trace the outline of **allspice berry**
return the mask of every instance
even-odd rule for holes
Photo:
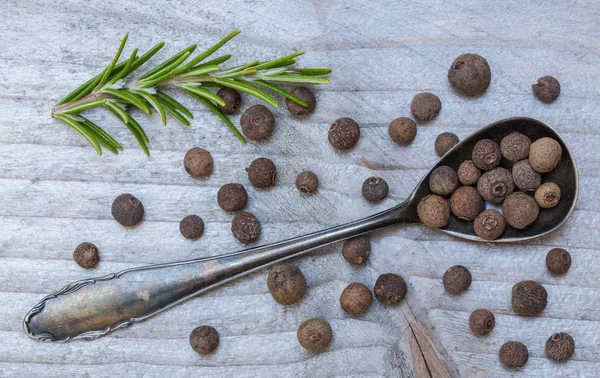
[[[432,193],[442,196],[447,196],[451,194],[455,191],[458,186],[458,179],[456,171],[448,166],[439,166],[433,170],[429,178],[429,187]]]
[[[386,198],[389,192],[389,188],[387,183],[383,178],[373,176],[368,178],[363,182],[361,191],[364,198],[368,201],[374,203],[379,202]]]
[[[196,147],[191,149],[185,154],[184,159],[184,167],[187,172],[193,177],[207,177],[212,173],[214,164],[212,156],[209,152],[201,148]]]
[[[273,267],[268,275],[267,282],[268,289],[275,301],[283,305],[289,305],[297,302],[305,295],[307,288],[306,280],[299,268],[291,264],[281,264]]]
[[[546,173],[551,171],[556,167],[562,156],[562,149],[559,143],[555,140],[548,137],[544,137],[533,142],[530,148],[529,161],[534,170],[541,173]]]
[[[431,121],[433,119],[439,114],[441,110],[442,104],[438,96],[428,92],[418,93],[420,94],[415,95],[411,103],[411,111],[416,120],[423,122]]]
[[[248,212],[238,212],[232,221],[232,225],[231,229],[234,237],[241,242],[245,244],[248,244],[258,240],[261,232],[261,225],[259,220],[252,214]]]
[[[536,189],[534,197],[538,205],[542,208],[552,208],[556,206],[559,202],[561,198],[561,192],[560,187],[556,184],[552,182],[548,182],[543,184]]]
[[[255,105],[248,108],[243,114],[240,119],[242,130],[247,137],[252,140],[257,141],[268,139],[273,133],[275,125],[275,119],[271,111],[266,107],[262,105]]]
[[[343,258],[347,261],[354,264],[361,264],[365,262],[370,255],[371,249],[370,239],[366,235],[362,235],[357,237],[345,240],[343,244],[342,251]]]
[[[400,145],[404,145],[408,144],[412,142],[416,136],[417,132],[417,126],[415,122],[411,119],[406,117],[402,117],[394,119],[390,124],[388,128],[388,132],[392,140],[396,143]]]
[[[296,186],[300,193],[310,195],[308,194],[313,194],[317,191],[318,185],[318,177],[314,172],[310,171],[304,171],[297,175],[296,180]]]
[[[185,238],[194,240],[200,238],[204,231],[204,222],[199,216],[195,215],[189,215],[181,219],[179,228],[181,233]]]
[[[326,348],[330,343],[332,339],[332,330],[328,322],[319,318],[314,318],[305,321],[301,324],[297,332],[297,337],[299,342],[302,347],[308,350],[316,350]]]
[[[477,189],[484,200],[493,203],[500,203],[506,199],[513,192],[515,187],[512,175],[509,171],[501,167],[499,167],[483,173],[477,184]]]
[[[503,157],[513,162],[516,162],[525,159],[529,156],[529,152],[531,144],[531,140],[525,135],[516,131],[509,134],[502,139],[500,145],[501,152]]]
[[[360,283],[350,283],[343,291],[340,297],[340,305],[345,312],[352,315],[359,315],[365,313],[369,308],[372,302],[372,294],[368,287]]]
[[[559,81],[555,78],[551,76],[543,76],[537,80],[537,83],[532,85],[532,89],[535,96],[541,101],[549,103],[554,101],[559,95],[561,90]]]
[[[477,335],[481,336],[489,334],[495,326],[495,318],[494,314],[490,311],[486,309],[477,309],[471,313],[469,320],[469,326],[472,332]]]
[[[506,223],[502,214],[498,211],[494,209],[483,210],[475,219],[474,222],[474,230],[477,236],[485,240],[494,240],[502,235],[506,227]]]
[[[499,358],[503,365],[508,368],[513,369],[521,368],[527,363],[529,355],[527,347],[523,343],[519,342],[509,341],[502,345],[499,352]]]
[[[417,210],[418,216],[421,222],[426,226],[440,228],[444,227],[448,224],[450,216],[450,206],[446,200],[438,195],[433,194],[425,197],[418,203]]]
[[[115,198],[112,204],[111,209],[112,216],[117,222],[126,227],[136,226],[142,219],[144,214],[144,208],[142,203],[136,197],[129,193],[124,193]]]
[[[573,354],[575,350],[575,343],[573,338],[567,333],[563,332],[559,332],[552,335],[547,341],[545,347],[546,353],[549,358],[555,361],[560,362],[570,359]]]
[[[497,143],[490,139],[483,139],[478,141],[473,149],[472,154],[472,160],[476,166],[482,170],[490,170],[498,166],[501,160],[502,156],[500,148]]]
[[[520,282],[514,285],[512,289],[512,305],[513,309],[517,314],[525,316],[532,316],[541,313],[545,308],[547,304],[547,297],[548,295],[546,289],[540,284],[538,282],[529,280]]]
[[[233,212],[241,210],[245,208],[247,204],[248,200],[247,192],[243,185],[236,183],[229,183],[222,186],[219,190],[217,194],[217,201],[219,206],[225,211],[229,212]]]
[[[196,328],[190,333],[189,341],[191,346],[198,354],[205,355],[209,354],[215,351],[219,344],[219,335],[215,328],[210,326],[204,325]]]
[[[388,305],[393,305],[398,303],[404,299],[407,293],[407,286],[405,280],[399,275],[391,273],[387,273],[379,276],[375,284],[374,289],[375,297],[382,303]]]
[[[528,160],[524,159],[514,164],[512,168],[512,172],[513,180],[515,184],[520,190],[525,191],[535,191],[541,184],[541,174],[535,171],[531,166]]]
[[[305,116],[311,114],[314,110],[316,106],[316,97],[310,89],[306,87],[296,87],[291,91],[295,96],[299,98],[308,105],[305,107],[289,99],[286,99],[286,107],[290,113],[296,116]]]
[[[440,156],[442,156],[459,143],[459,138],[454,133],[448,132],[443,132],[437,136],[434,146],[436,153]]]
[[[333,147],[339,150],[348,150],[355,146],[360,137],[360,127],[352,118],[342,117],[333,122],[328,131],[328,140]]]
[[[514,192],[503,201],[502,208],[502,212],[507,224],[517,229],[522,230],[530,226],[537,218],[539,214],[539,207],[534,198],[522,192]]]
[[[465,267],[461,265],[455,265],[450,268],[444,273],[443,278],[443,284],[446,291],[451,294],[458,294],[463,292],[468,289],[472,281],[472,277],[470,271]]]
[[[481,176],[481,172],[479,168],[474,164],[472,160],[464,160],[460,165],[457,171],[458,181],[463,185],[475,185]]]
[[[482,198],[476,189],[470,186],[462,186],[455,191],[451,196],[450,201],[450,208],[452,213],[459,219],[467,221],[473,221],[478,214],[484,209],[484,203]]]
[[[248,175],[248,178],[251,184],[257,188],[264,189],[271,187],[275,185],[276,175],[276,168],[274,164],[270,159],[266,158],[256,158],[250,165],[246,170]]]
[[[453,88],[463,94],[469,96],[476,96],[482,94],[489,87],[491,80],[491,70],[487,60],[477,54],[466,53],[458,56],[453,62],[448,72],[448,79]]]
[[[231,88],[224,87],[218,90],[216,94],[224,100],[225,104],[224,106],[218,106],[223,113],[227,115],[232,115],[237,113],[240,108],[242,99],[239,92]]]
[[[73,258],[76,263],[83,268],[88,269],[94,268],[98,264],[99,260],[99,253],[98,249],[94,244],[87,242],[83,242],[76,247],[73,253]]]
[[[558,275],[566,273],[569,269],[571,265],[571,256],[568,251],[562,248],[554,248],[549,251],[546,257],[546,265],[549,271],[553,274]]]

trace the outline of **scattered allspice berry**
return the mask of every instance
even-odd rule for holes
[[[355,146],[360,137],[360,127],[352,118],[342,117],[333,122],[328,131],[328,140],[333,147],[339,150],[348,150]]]
[[[142,203],[136,197],[129,193],[124,193],[115,198],[112,204],[111,209],[112,216],[117,222],[126,227],[130,227],[136,225],[142,220],[144,213],[144,208]]]
[[[427,226],[432,227],[440,228],[444,227],[448,224],[450,216],[450,208],[448,202],[443,198],[437,195],[433,194],[425,197],[418,203],[417,210],[418,216],[422,223]]]
[[[561,197],[561,192],[560,187],[556,184],[552,182],[546,182],[536,189],[534,197],[539,206],[543,208],[552,208],[556,206],[559,202]]]
[[[453,62],[448,72],[448,79],[453,88],[465,95],[470,96],[476,96],[482,94],[489,87],[491,80],[491,72],[489,64],[484,58],[477,54],[466,53],[458,56]]]
[[[534,170],[541,173],[546,173],[551,171],[556,167],[562,156],[562,149],[559,143],[555,140],[548,137],[544,137],[533,142],[530,148],[529,161]]]
[[[188,215],[181,220],[179,228],[181,233],[185,238],[194,240],[200,238],[204,231],[204,222],[199,216],[195,215]]]
[[[506,199],[513,192],[515,187],[512,175],[509,171],[501,167],[499,167],[483,173],[477,184],[477,189],[484,200],[493,203],[500,203]]]
[[[548,103],[552,102],[559,96],[560,92],[560,85],[559,81],[555,78],[551,76],[543,76],[537,80],[537,83],[532,85],[532,89],[535,96],[540,100]]]
[[[452,294],[458,294],[463,292],[468,289],[472,281],[472,277],[470,271],[465,267],[461,265],[455,265],[450,268],[444,273],[443,278],[443,284],[446,291]]]
[[[280,304],[285,305],[289,305],[297,302],[305,295],[307,288],[306,280],[300,269],[294,265],[290,264],[281,264],[273,267],[268,275],[267,282],[268,289],[274,299]]]
[[[246,170],[248,175],[249,180],[253,186],[261,189],[265,189],[275,185],[276,175],[276,168],[274,164],[270,159],[266,158],[256,158],[250,165]]]
[[[343,258],[347,261],[354,264],[361,264],[365,262],[370,255],[371,249],[370,239],[366,235],[362,235],[357,237],[345,240],[343,244],[342,251]]]
[[[432,193],[436,194],[440,196],[447,196],[451,194],[455,191],[458,186],[458,179],[456,171],[448,166],[439,166],[433,170],[429,178],[429,187]]]
[[[541,184],[541,174],[535,171],[531,166],[528,160],[524,159],[514,164],[512,168],[512,172],[513,180],[515,184],[520,190],[525,191],[535,191]]]
[[[442,104],[438,96],[428,92],[418,93],[420,94],[415,95],[411,103],[411,111],[416,120],[423,122],[431,121],[433,119],[439,114],[441,110]]]
[[[502,345],[499,352],[499,358],[503,365],[508,368],[513,369],[520,368],[524,366],[527,362],[529,356],[527,347],[521,342],[509,341]]]
[[[501,236],[505,229],[506,223],[502,214],[498,211],[494,209],[483,210],[475,219],[474,222],[474,230],[477,236],[485,240],[494,240]]]
[[[216,94],[224,100],[226,106],[218,106],[221,111],[225,114],[230,115],[236,114],[240,108],[242,99],[240,93],[234,89],[225,87],[218,90]]]
[[[196,147],[191,149],[185,154],[184,159],[184,167],[187,172],[193,177],[207,177],[212,173],[214,164],[212,156],[209,152],[201,148]]]
[[[454,133],[448,132],[443,132],[437,136],[434,146],[436,153],[440,156],[442,156],[459,143],[459,138]]]
[[[452,213],[459,219],[467,221],[473,221],[478,214],[484,209],[484,203],[482,198],[476,189],[470,186],[462,186],[455,191],[451,196],[450,201],[450,208]]]
[[[500,145],[501,152],[504,157],[505,158],[513,162],[516,162],[525,159],[529,156],[529,152],[531,144],[531,140],[525,135],[516,131],[509,134],[502,139]]]
[[[490,311],[486,309],[478,309],[473,311],[469,319],[469,326],[472,332],[477,335],[481,336],[489,334],[495,326],[495,318],[494,314]]]
[[[343,291],[340,297],[340,305],[345,312],[352,315],[359,315],[365,313],[369,308],[372,302],[372,295],[370,289],[366,286],[360,283],[350,283]]]
[[[248,108],[243,114],[240,119],[242,130],[247,137],[252,140],[257,141],[268,139],[273,133],[275,125],[275,119],[271,111],[266,107],[262,105],[255,105]]]
[[[390,123],[388,128],[388,132],[392,140],[396,143],[400,145],[406,145],[412,142],[416,136],[417,132],[417,126],[415,122],[411,119],[406,117],[400,117],[395,119]]]
[[[507,224],[517,229],[522,230],[530,226],[537,218],[539,214],[539,207],[534,198],[522,192],[514,192],[505,199],[502,205],[502,212]]]
[[[374,203],[379,202],[386,198],[388,194],[389,190],[388,183],[382,178],[373,176],[368,178],[363,182],[362,187],[362,194],[365,199],[370,202]]]
[[[549,271],[553,274],[559,275],[565,273],[569,270],[572,261],[571,256],[568,251],[562,248],[552,248],[548,253],[546,257],[546,265]]]
[[[295,96],[299,98],[307,104],[307,108],[289,99],[286,99],[286,107],[290,113],[296,116],[305,116],[311,114],[314,110],[316,106],[316,98],[312,91],[306,87],[296,87],[291,91]]]
[[[192,348],[195,351],[199,354],[204,355],[210,354],[216,350],[219,344],[219,335],[215,328],[210,326],[204,325],[196,328],[190,333],[189,341]]]
[[[482,170],[490,170],[498,166],[501,160],[502,156],[501,152],[500,147],[497,143],[490,139],[483,139],[478,141],[473,149],[472,154],[472,160],[476,166]]]
[[[94,244],[87,242],[83,242],[76,247],[73,253],[73,258],[76,263],[83,268],[88,269],[94,268],[98,264],[99,260],[99,253],[98,249]]]
[[[303,171],[297,175],[296,180],[296,186],[300,193],[305,194],[313,194],[317,191],[318,187],[318,177],[314,172],[310,171]]]
[[[259,238],[261,231],[261,226],[260,222],[252,213],[246,212],[238,212],[232,221],[232,225],[231,229],[234,237],[242,243],[247,244],[251,243],[255,241]]]
[[[379,276],[375,283],[374,290],[375,297],[382,303],[388,305],[393,305],[398,303],[404,299],[407,293],[407,286],[405,280],[399,275],[391,273],[387,273]]]
[[[229,183],[222,186],[219,190],[217,194],[217,201],[219,206],[225,211],[229,212],[233,212],[241,210],[245,208],[247,204],[248,200],[247,192],[243,185],[236,183]]]
[[[555,361],[560,362],[570,359],[573,354],[575,350],[575,343],[573,338],[567,333],[563,332],[559,332],[552,335],[547,341],[545,347],[546,353],[549,358]]]
[[[512,289],[512,305],[513,309],[517,314],[525,316],[532,316],[541,313],[545,308],[547,304],[547,290],[540,284],[538,282],[529,280],[520,282],[514,285]]]
[[[463,185],[475,185],[481,176],[481,170],[476,166],[472,160],[464,160],[460,165],[457,171],[458,181]]]
[[[308,350],[316,350],[326,348],[330,343],[332,339],[332,330],[328,322],[320,318],[314,318],[305,321],[301,324],[297,332],[297,337],[299,342],[302,347]]]

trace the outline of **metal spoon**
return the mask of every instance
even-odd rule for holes
[[[129,269],[102,277],[75,282],[44,298],[24,317],[23,327],[28,336],[36,340],[64,342],[77,339],[94,339],[115,330],[145,319],[214,287],[266,266],[332,243],[395,224],[406,222],[419,222],[416,209],[419,201],[429,193],[428,181],[431,170],[421,181],[407,200],[393,208],[354,222],[280,242],[219,256]],[[557,167],[551,173],[544,175],[544,181],[552,181],[558,184],[562,192],[561,200],[555,208],[542,210],[537,221],[525,230],[518,230],[508,227],[505,232],[496,242],[510,242],[526,240],[544,235],[556,229],[564,223],[573,211],[578,193],[578,176],[575,162],[570,151],[558,133],[549,126],[535,119],[521,117],[502,120],[483,128],[460,143],[447,153],[435,166],[446,165],[456,169],[462,161],[470,159],[472,149],[478,140],[489,138],[498,142],[506,135],[514,131],[519,131],[534,140],[543,137],[552,137],[562,145],[563,155]],[[475,235],[472,223],[451,217],[450,223],[442,231],[461,238],[484,242]]]

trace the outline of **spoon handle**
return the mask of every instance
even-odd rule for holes
[[[43,298],[24,318],[23,327],[28,336],[36,340],[65,342],[76,339],[95,339],[117,329],[145,319],[216,286],[268,265],[305,253],[313,249],[411,219],[407,212],[409,201],[363,219],[306,235],[267,245],[218,256],[179,262],[133,268],[101,277],[74,282],[60,290]]]

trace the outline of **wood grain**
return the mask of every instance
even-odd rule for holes
[[[93,1],[5,0],[1,8],[0,69],[0,377],[124,376],[142,377],[302,376],[343,377],[507,377],[597,376],[600,365],[600,247],[600,88],[600,7],[594,1],[395,1],[203,1]],[[216,191],[224,182],[242,182],[249,190],[249,208],[263,223],[262,244],[313,231],[374,213],[404,199],[436,159],[432,142],[441,131],[451,131],[462,137],[495,120],[512,116],[534,116],[556,127],[573,151],[580,171],[580,198],[570,222],[553,234],[523,244],[491,245],[461,241],[417,225],[401,226],[372,235],[373,253],[367,265],[358,269],[343,262],[338,246],[327,247],[297,261],[309,284],[308,295],[297,305],[282,307],[269,297],[264,270],[209,292],[148,321],[96,341],[54,345],[28,340],[20,328],[23,315],[44,295],[72,281],[136,266],[231,252],[241,248],[229,232],[231,217],[216,206]],[[90,118],[106,127],[127,148],[120,156],[97,156],[78,134],[49,118],[51,106],[63,95],[103,68],[124,33],[130,32],[130,47],[146,49],[162,39],[168,43],[160,58],[192,42],[206,47],[237,27],[244,32],[225,48],[235,56],[233,64],[306,49],[300,64],[333,68],[332,84],[317,89],[318,111],[306,120],[293,119],[284,108],[274,109],[278,125],[270,142],[242,146],[212,114],[184,96],[176,96],[193,110],[195,118],[189,129],[171,119],[165,128],[157,118],[136,114],[150,136],[151,158],[147,158],[124,127],[103,112],[89,112]],[[377,276],[387,271],[401,274],[410,285],[406,302],[389,309],[376,302],[366,315],[357,319],[345,315],[336,302],[346,284],[357,281],[372,286]],[[483,97],[468,100],[451,91],[445,73],[453,58],[467,51],[486,56],[493,70],[492,85]],[[386,133],[390,119],[408,115],[411,98],[420,91],[432,91],[441,97],[444,109],[434,122],[419,127],[416,141],[410,147],[395,147]],[[549,291],[549,305],[539,318],[516,317],[510,306],[510,287],[525,278],[539,280]],[[304,352],[297,343],[295,333],[300,322],[316,315],[330,320],[335,335],[331,347],[323,353]],[[115,196],[126,191],[134,193],[146,206],[145,220],[138,228],[124,229],[111,219],[110,204]],[[325,135],[331,122],[341,116],[353,117],[362,126],[359,146],[346,154],[335,153]],[[249,187],[244,168],[259,155],[272,158],[278,167],[278,186],[263,192]],[[182,168],[183,153],[196,145],[212,151],[216,171],[208,180],[193,180]],[[188,333],[199,324],[211,324],[219,330],[222,342],[217,354],[201,358],[188,347]],[[572,361],[559,365],[545,358],[544,341],[555,331],[569,331],[578,346]],[[509,340],[522,340],[531,352],[528,364],[519,373],[503,369],[496,355],[501,344]],[[474,282],[465,295],[445,295],[440,276],[453,264],[464,264],[472,271]],[[383,176],[391,185],[390,197],[374,207],[360,197],[360,183],[370,175]],[[532,97],[530,85],[542,75],[555,75],[563,85],[560,98],[549,106]],[[545,270],[544,257],[550,247],[567,247],[573,256],[573,266],[565,277],[553,277]],[[93,241],[101,251],[101,264],[94,271],[83,271],[70,259],[75,246],[82,241]],[[468,329],[469,313],[483,306],[496,313],[497,326],[487,338],[474,337]],[[195,243],[183,239],[178,231],[178,220],[192,212],[204,217],[207,233]],[[317,172],[321,185],[317,196],[301,198],[294,187],[295,175],[305,168]],[[245,96],[245,106],[259,103]]]

